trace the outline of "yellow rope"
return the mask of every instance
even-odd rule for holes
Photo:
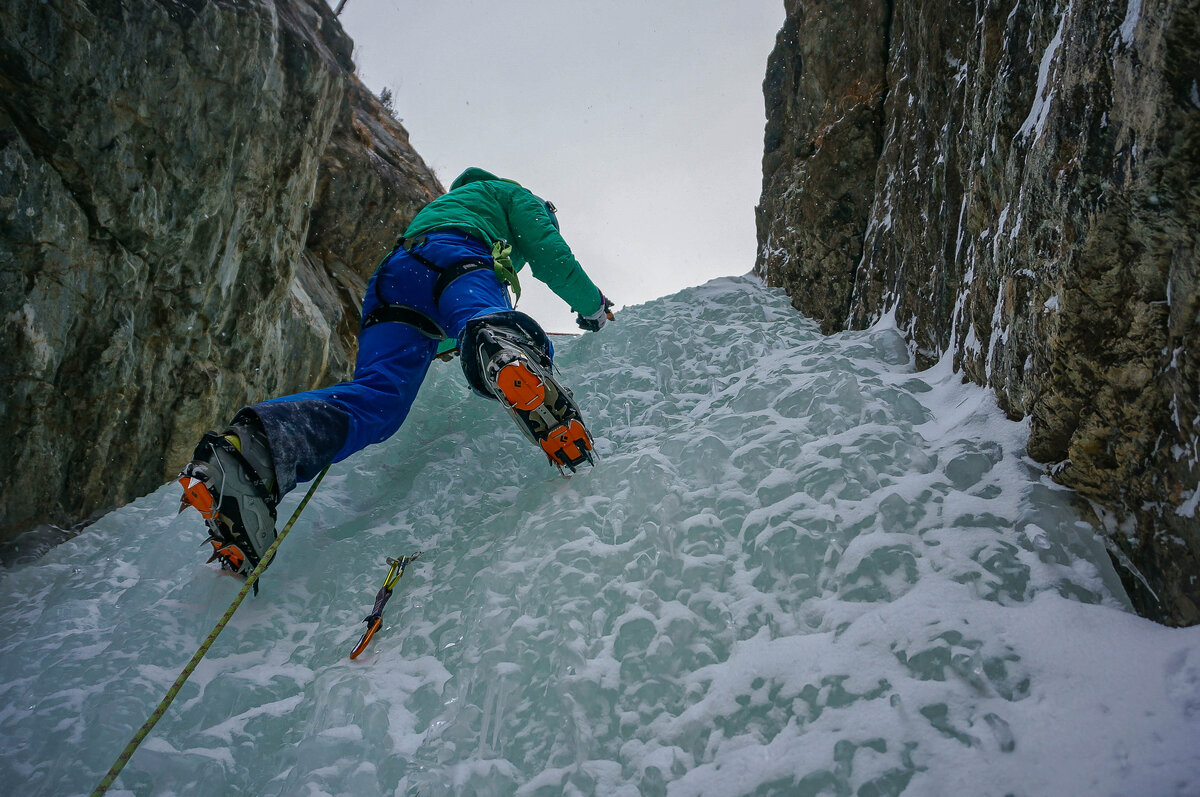
[[[288,522],[262,557],[257,566],[250,574],[230,606],[209,634],[141,728],[137,731],[92,793],[91,797],[103,795],[113,783],[138,747],[165,713],[186,681],[207,652],[264,570],[273,558],[278,547],[290,530],[309,501],[328,470],[328,465],[316,478]]]

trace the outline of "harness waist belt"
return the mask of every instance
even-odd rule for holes
[[[471,232],[463,229],[451,227],[442,227],[428,230],[412,238],[403,237],[399,239],[398,245],[411,253],[415,249],[419,248],[425,244],[430,237],[440,237],[457,238],[486,250],[490,251],[490,244]]]

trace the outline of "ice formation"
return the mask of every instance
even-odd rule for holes
[[[1063,491],[1022,455],[1026,426],[1004,420],[989,392],[965,384],[944,365],[917,374],[898,334],[888,326],[827,337],[754,279],[731,277],[620,313],[616,325],[562,345],[558,362],[598,439],[599,467],[563,482],[495,405],[469,395],[456,366],[435,367],[406,426],[395,438],[334,467],[264,578],[261,597],[247,601],[118,781],[113,793],[213,795],[599,794],[603,795],[1192,794],[1200,792],[1200,629],[1170,630],[1131,615],[1104,549]],[[36,562],[0,572],[0,777],[12,794],[70,794],[90,791],[227,606],[240,585],[203,563],[201,524],[193,512],[175,518],[176,490],[171,485],[110,515]],[[357,662],[347,659],[386,569],[384,558],[418,551],[369,650]]]

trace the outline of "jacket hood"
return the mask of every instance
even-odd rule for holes
[[[492,180],[500,180],[501,178],[479,167],[469,167],[452,182],[450,189],[451,191],[473,182]]]

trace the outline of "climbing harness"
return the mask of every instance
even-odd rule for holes
[[[412,238],[401,237],[393,249],[380,264],[380,269],[398,250],[403,249],[409,256],[438,275],[432,287],[432,297],[435,306],[444,292],[454,281],[467,274],[477,271],[492,271],[500,282],[509,286],[518,301],[521,293],[518,277],[511,261],[512,246],[504,241],[497,241],[490,246],[491,263],[487,262],[484,255],[464,258],[442,267],[419,252],[431,235],[457,235],[479,246],[487,246],[476,237],[464,231],[452,228],[440,228]],[[432,340],[441,341],[447,339],[448,334],[427,312],[412,306],[388,302],[380,292],[380,281],[376,279],[375,294],[380,306],[364,316],[361,329],[365,330],[379,323],[393,322],[406,324]]]
[[[367,625],[367,629],[359,640],[350,655],[350,659],[356,659],[365,649],[382,624],[382,612],[391,595],[396,584],[403,575],[407,566],[418,559],[424,552],[418,552],[411,556],[405,556],[398,559],[390,557],[386,559],[389,569],[383,585],[376,595],[375,602],[370,614],[363,620]]]
[[[329,468],[325,467],[315,479],[289,520],[263,555],[257,566],[250,573],[238,594],[146,721],[134,735],[92,793],[91,797],[103,795],[113,783],[142,742],[165,713],[187,680],[201,661],[251,589],[256,586],[258,578],[272,560],[279,546],[291,529],[315,492]]]

